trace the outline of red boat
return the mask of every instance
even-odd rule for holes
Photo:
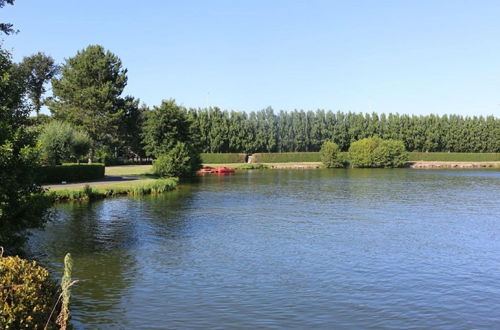
[[[212,169],[212,172],[215,173],[234,173],[234,169],[233,168],[223,167],[219,167]]]
[[[200,169],[199,168],[198,172],[205,173],[212,173],[214,169],[215,168],[209,167],[204,167]]]

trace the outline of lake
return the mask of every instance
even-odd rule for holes
[[[500,170],[339,169],[335,170],[266,170],[242,171],[230,176],[206,176],[193,183],[183,184],[176,192],[138,198],[118,198],[89,203],[60,204],[55,207],[52,221],[43,232],[35,232],[30,242],[31,252],[59,276],[64,254],[70,251],[74,258],[74,277],[83,280],[74,288],[71,305],[72,323],[77,328],[159,328],[239,328],[435,328],[450,329],[499,328],[500,321]]]

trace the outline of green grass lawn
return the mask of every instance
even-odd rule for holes
[[[152,174],[152,165],[124,165],[120,166],[107,166],[105,169],[105,175],[116,176],[138,176]]]

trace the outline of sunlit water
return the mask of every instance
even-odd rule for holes
[[[62,204],[55,208],[54,221],[42,232],[36,232],[31,241],[33,253],[59,275],[64,253],[71,252],[74,258],[74,277],[83,280],[73,291],[71,310],[75,328],[233,328],[434,328],[463,329],[500,327],[500,171],[424,170],[401,169],[397,170],[356,170],[256,171],[240,172],[233,176],[206,176],[196,183],[185,184],[176,192],[140,198],[118,198],[87,204]]]

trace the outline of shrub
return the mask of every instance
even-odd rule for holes
[[[67,164],[52,166],[43,166],[38,169],[38,182],[43,183],[59,183],[63,181],[70,182],[80,182],[101,179],[105,177],[105,166],[102,164],[92,163],[94,164],[73,164],[69,163]]]
[[[42,154],[42,158],[43,162],[49,165],[57,165],[65,161],[72,159],[78,160],[87,153],[90,147],[91,141],[89,137],[85,132],[78,130],[68,123],[59,121],[52,121],[44,125],[44,126],[39,137],[39,143]]]
[[[353,142],[350,147],[348,152],[349,154],[349,160],[352,167],[374,167],[373,156],[374,151],[377,147],[381,139],[374,137],[369,137],[371,138],[366,138]]]
[[[408,154],[402,141],[396,140],[381,140],[376,148],[373,153],[373,161],[374,167],[388,167],[392,168],[399,167],[403,167],[408,160]]]
[[[402,167],[408,159],[408,155],[402,141],[394,140],[383,140],[377,137],[372,137],[368,138],[365,138],[352,143],[349,149],[349,158],[350,162],[353,167]]]
[[[252,169],[265,169],[269,168],[269,166],[265,164],[259,163],[250,163],[252,164],[248,164],[238,165],[239,166],[235,169],[243,169],[247,170]]]
[[[17,257],[0,257],[0,323],[4,328],[19,329],[43,329],[57,300],[57,292],[56,285],[50,278],[47,270],[37,265],[35,261],[31,262]]]
[[[201,160],[198,152],[193,148],[182,142],[177,142],[177,144],[169,151],[165,154],[158,157],[158,159],[153,162],[153,169],[156,174],[162,177],[184,177],[188,176],[201,167]]]
[[[335,168],[344,167],[344,161],[340,149],[336,143],[329,141],[325,141],[321,147],[320,154],[321,162],[328,168]]]

